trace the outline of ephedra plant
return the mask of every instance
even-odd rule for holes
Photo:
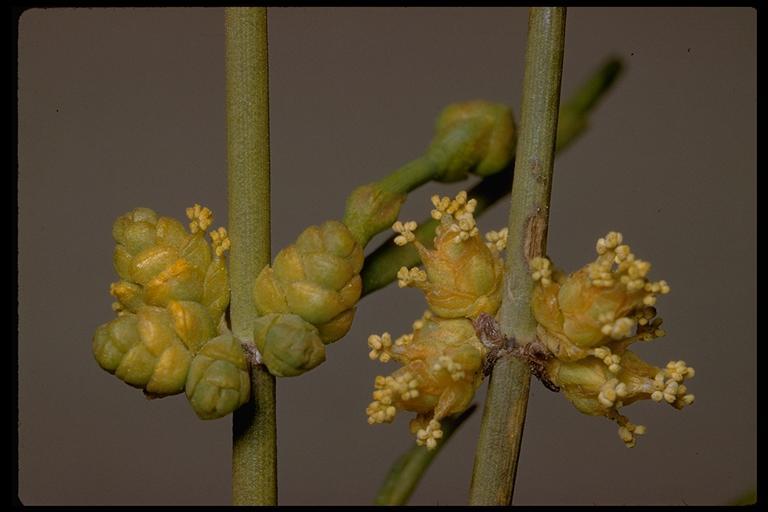
[[[370,404],[361,404],[361,420],[373,425],[391,422],[398,413],[410,413],[415,446],[394,463],[374,502],[381,504],[404,504],[433,458],[459,424],[472,413],[475,391],[489,380],[470,493],[471,504],[510,504],[531,376],[561,395],[582,413],[616,421],[620,441],[632,448],[646,429],[625,417],[623,408],[643,398],[681,408],[694,402],[684,382],[695,374],[682,360],[657,367],[641,358],[629,347],[663,336],[656,300],[671,290],[665,280],[650,280],[650,264],[636,256],[616,230],[596,238],[596,259],[570,274],[555,268],[545,251],[554,155],[585,131],[590,112],[621,71],[619,61],[609,60],[560,108],[560,93],[565,25],[565,8],[531,8],[520,122],[508,106],[475,99],[446,106],[437,119],[434,136],[421,155],[380,180],[351,190],[343,217],[311,225],[269,262],[269,162],[266,13],[264,8],[226,8],[229,229],[213,227],[213,212],[197,203],[186,210],[188,225],[142,206],[126,213],[113,223],[114,264],[119,280],[110,286],[116,317],[96,329],[92,349],[99,366],[154,399],[183,392],[201,420],[217,420],[233,413],[233,495],[235,504],[275,504],[277,500],[276,464],[275,377],[312,379],[311,370],[324,362],[334,343],[345,341],[361,298],[393,282],[423,291],[427,307],[414,313],[412,333],[373,333],[367,340],[370,358],[396,366],[389,374],[374,377]],[[430,181],[449,183],[468,179],[472,174],[480,179],[473,187],[452,197],[432,196],[430,217],[419,222],[398,217],[410,191]],[[509,225],[482,233],[476,218],[511,191]],[[364,258],[364,251],[374,236],[391,229],[394,235]]]

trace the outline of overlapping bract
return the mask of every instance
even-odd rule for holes
[[[272,264],[261,271],[254,284],[254,302],[259,315],[289,316],[291,318],[271,318],[261,321],[255,330],[254,339],[270,372],[280,376],[298,375],[321,363],[325,359],[324,345],[342,338],[348,331],[354,318],[355,306],[360,297],[362,285],[359,273],[363,264],[363,250],[343,222],[328,221],[319,226],[310,226],[301,233],[295,243],[281,250]],[[295,339],[281,341],[278,336],[270,332],[274,329],[289,329],[301,334]]]
[[[231,333],[225,333],[208,341],[195,356],[190,367],[186,384],[186,395],[193,408],[201,419],[214,419],[227,415],[247,402],[250,391],[250,383],[247,358],[239,342]]]
[[[93,341],[93,353],[99,365],[130,385],[143,389],[148,395],[158,397],[179,393],[189,384],[190,367],[194,368],[201,363],[200,358],[220,357],[224,360],[237,360],[245,355],[238,344],[228,344],[226,350],[213,351],[206,347],[218,333],[218,327],[229,301],[229,285],[226,265],[223,255],[230,243],[223,228],[211,233],[212,246],[204,239],[204,232],[213,219],[210,210],[196,205],[187,211],[191,233],[176,219],[159,216],[149,208],[137,208],[117,219],[113,226],[113,237],[117,243],[114,254],[114,266],[122,281],[112,284],[110,291],[118,300],[113,306],[118,315],[116,319],[97,328]],[[240,397],[248,398],[249,386],[247,368],[226,367],[227,378],[238,382],[237,391]],[[230,412],[242,402],[226,401],[227,407],[215,408],[215,413],[196,407],[201,401],[189,400],[195,410],[203,418],[219,417]],[[216,388],[221,393],[226,386],[218,375],[206,373],[194,383],[208,382],[208,389]]]
[[[254,336],[255,344],[261,355],[263,363],[267,366],[273,375],[281,377],[297,376],[321,364],[325,359],[325,347],[316,328],[296,314],[277,314],[271,313],[258,318],[255,323]]]
[[[605,416],[619,423],[619,435],[628,447],[635,446],[636,436],[645,432],[645,427],[633,424],[618,412],[620,408],[642,399],[666,402],[679,409],[692,403],[694,399],[683,382],[696,373],[682,361],[671,361],[663,368],[653,367],[627,348],[634,342],[651,340],[664,335],[654,307],[658,295],[669,293],[669,287],[665,281],[652,282],[646,278],[651,264],[635,257],[629,246],[624,244],[620,233],[612,232],[597,241],[597,259],[568,277],[554,269],[548,259],[538,257],[531,262],[532,275],[536,282],[532,302],[533,313],[538,323],[538,337],[555,356],[547,362],[548,377],[558,386],[577,409],[586,414]]]

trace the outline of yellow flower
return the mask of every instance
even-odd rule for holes
[[[392,422],[398,409],[415,412],[417,416],[412,425],[412,431],[417,437],[417,442],[433,449],[441,435],[440,422],[443,418],[463,412],[470,404],[483,378],[482,367],[486,349],[477,338],[471,321],[464,319],[439,319],[428,314],[416,323],[413,333],[392,341],[388,333],[369,337],[370,356],[384,362],[394,360],[403,366],[390,375],[376,377],[372,401],[366,409],[369,424]]]
[[[617,411],[621,408],[639,400],[649,399],[661,403],[667,403],[679,410],[694,402],[694,395],[689,393],[684,381],[695,376],[694,369],[687,366],[684,361],[670,361],[665,368],[658,368],[648,364],[628,349],[621,354],[621,369],[616,373],[611,372],[601,359],[590,356],[577,361],[566,362],[553,358],[547,362],[548,376],[552,382],[559,386],[566,397],[583,414],[606,416],[620,424],[619,435],[628,447],[635,445],[635,436],[645,432],[644,426],[639,431],[627,427],[628,420]]]
[[[604,346],[616,352],[630,343],[640,340],[647,340],[664,334],[660,327],[660,319],[654,319],[656,312],[653,306],[656,302],[657,295],[668,293],[670,289],[665,281],[652,282],[645,278],[650,269],[650,263],[638,259],[632,254],[628,245],[622,245],[622,234],[611,232],[597,242],[598,256],[596,260],[567,277],[552,267],[546,258],[534,258],[531,263],[533,277],[536,282],[532,300],[533,313],[539,324],[539,336],[556,356],[563,360],[576,360],[591,354],[593,348]]]
[[[413,241],[424,266],[424,270],[402,268],[398,276],[400,286],[413,286],[422,290],[431,310],[439,316],[446,318],[473,318],[482,313],[494,314],[500,305],[503,274],[503,264],[496,244],[487,244],[480,238],[473,214],[476,204],[475,199],[468,200],[466,192],[461,192],[453,199],[434,196],[432,216],[441,222],[436,232],[433,249],[427,248],[417,241]],[[412,241],[408,236],[410,223],[396,223],[394,229],[402,234],[395,241],[402,237],[403,244]]]
[[[650,399],[657,402],[666,402],[679,410],[695,400],[683,382],[696,374],[684,361],[671,361],[664,369],[651,366],[627,348],[634,342],[651,340],[665,335],[654,307],[658,295],[668,293],[670,289],[665,281],[651,282],[646,277],[651,267],[649,263],[635,257],[619,232],[610,232],[596,243],[597,260],[568,276],[554,268],[546,258],[533,258],[530,266],[535,285],[532,300],[532,310],[538,323],[537,329],[538,337],[555,356],[545,361],[547,376],[582,413],[604,416],[619,423],[619,436],[628,447],[634,446],[638,435],[645,433],[645,426],[632,424],[618,410],[638,400]]]

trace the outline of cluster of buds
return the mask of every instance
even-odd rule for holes
[[[398,273],[399,287],[416,287],[424,293],[429,308],[422,317],[413,324],[413,332],[393,340],[389,333],[369,336],[370,358],[384,362],[395,361],[402,366],[389,376],[376,376],[372,401],[366,409],[369,425],[393,421],[398,410],[410,411],[418,414],[410,424],[418,444],[433,450],[442,436],[441,419],[459,414],[468,408],[484,376],[483,372],[487,349],[477,337],[473,320],[482,314],[494,315],[500,305],[503,268],[500,252],[505,247],[506,231],[489,233],[487,243],[481,239],[473,214],[477,201],[467,198],[466,192],[461,192],[454,198],[434,196],[432,217],[440,221],[433,241],[434,249],[425,248],[413,235],[416,222],[396,222],[392,227],[398,234],[394,241],[399,245],[414,243],[423,264],[423,269],[402,267]]]
[[[189,231],[175,219],[159,216],[148,208],[137,208],[117,219],[113,226],[113,236],[117,244],[114,253],[114,266],[121,280],[111,285],[110,292],[118,300],[113,305],[117,318],[97,328],[93,341],[93,353],[100,366],[130,385],[143,389],[148,396],[159,397],[175,394],[185,390],[190,403],[199,417],[207,419],[224,416],[246,402],[251,392],[244,350],[230,336],[216,337],[229,301],[229,280],[224,255],[230,243],[225,228],[212,231],[210,245],[205,238],[205,232],[212,222],[212,212],[207,208],[196,205],[187,209]]]
[[[689,394],[683,381],[694,376],[694,370],[681,361],[672,361],[663,368],[653,367],[627,348],[633,343],[651,340],[665,335],[654,307],[658,296],[669,292],[670,288],[665,281],[654,282],[647,279],[651,264],[636,258],[620,233],[610,232],[596,243],[597,260],[568,276],[554,268],[546,258],[533,258],[530,267],[535,284],[531,308],[538,323],[537,336],[553,355],[546,363],[547,376],[582,413],[605,416],[619,423],[619,436],[628,447],[634,446],[637,436],[645,432],[645,427],[633,424],[617,410],[642,398],[667,403],[678,409],[693,403],[694,395]]]
[[[363,249],[343,222],[328,221],[319,226],[310,226],[301,233],[295,242],[279,252],[272,265],[264,268],[256,278],[253,289],[254,302],[259,316],[254,334],[254,341],[261,354],[262,360],[272,374],[279,376],[295,376],[313,368],[325,360],[325,345],[342,338],[351,327],[355,311],[355,306],[361,295],[362,282],[359,274],[364,260]]]

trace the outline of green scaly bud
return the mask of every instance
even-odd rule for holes
[[[186,395],[193,409],[201,419],[216,419],[226,415],[243,405],[249,399],[250,385],[247,362],[244,350],[231,333],[227,333],[210,340],[203,346],[191,362],[186,382]]]
[[[319,226],[310,226],[301,233],[295,243],[281,250],[276,257],[272,266],[263,269],[254,283],[254,301],[259,315],[274,313],[294,313],[316,327],[323,342],[330,343],[344,336],[350,327],[354,316],[354,307],[360,297],[362,284],[359,274],[364,258],[362,249],[345,225],[337,221],[328,221]]]
[[[292,314],[268,314],[257,319],[254,330],[254,342],[260,353],[264,363],[272,374],[280,377],[297,376],[315,367],[325,361],[325,347],[316,328],[299,316]]]
[[[191,353],[176,333],[173,320],[170,313],[163,308],[151,306],[143,306],[136,314],[126,313],[112,321],[99,327],[93,339],[93,353],[100,366],[130,385],[142,389],[150,395],[163,396],[179,393],[183,388],[191,358]]]

